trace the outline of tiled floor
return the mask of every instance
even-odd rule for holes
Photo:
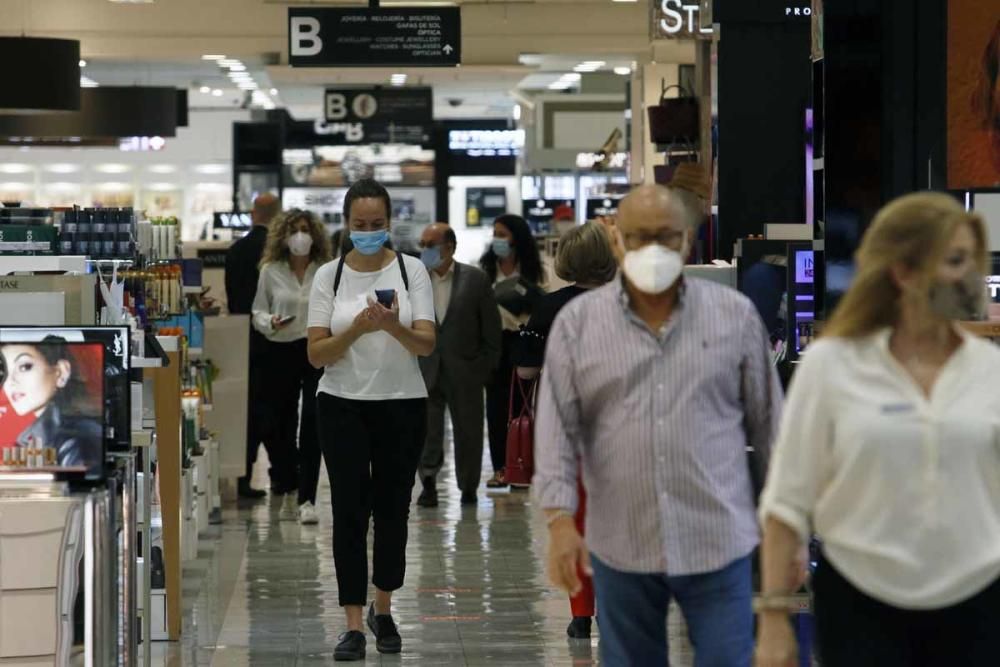
[[[568,640],[564,631],[571,617],[567,599],[544,584],[544,528],[532,510],[527,492],[480,493],[479,507],[462,508],[449,470],[440,477],[441,506],[436,509],[412,508],[406,584],[394,598],[394,614],[405,642],[402,656],[380,657],[370,636],[367,664],[462,665],[598,665],[598,637],[590,641]],[[328,485],[320,487],[321,525],[312,528],[278,520],[277,500],[226,509],[224,524],[200,542],[200,558],[185,569],[185,615],[183,640],[176,644],[155,644],[153,665],[175,667],[254,665],[284,667],[333,664],[332,651],[343,628],[343,614],[337,604]],[[676,640],[674,665],[688,664],[688,651]]]

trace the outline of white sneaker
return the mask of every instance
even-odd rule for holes
[[[279,514],[279,521],[295,521],[298,517],[297,496],[293,493],[289,493],[283,497],[281,508]]]
[[[317,525],[319,522],[318,516],[315,505],[309,501],[299,506],[298,514],[301,525]]]

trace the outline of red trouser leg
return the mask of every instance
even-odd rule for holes
[[[596,614],[594,588],[592,578],[584,574],[582,569],[578,564],[577,571],[582,583],[582,590],[570,599],[573,617],[592,617]],[[582,481],[582,473],[578,477],[578,490],[579,500],[578,509],[574,517],[577,530],[582,537],[585,531],[586,503],[586,493]]]

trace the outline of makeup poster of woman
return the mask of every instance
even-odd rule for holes
[[[19,471],[63,469],[92,476],[100,474],[103,461],[103,345],[98,343],[68,343],[50,338],[38,343],[0,343],[0,392],[7,409],[1,421],[0,464],[7,470],[14,469]]]
[[[947,69],[947,180],[949,189],[958,190],[988,189],[1000,187],[1000,2],[996,0],[948,0]]]

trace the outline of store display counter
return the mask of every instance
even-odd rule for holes
[[[116,665],[115,617],[114,521],[112,500],[106,490],[72,493],[64,483],[43,480],[42,476],[0,475],[0,664],[20,663],[64,665],[80,658],[85,665]],[[79,620],[74,612],[79,592],[83,597],[83,616]],[[74,644],[74,637],[82,629],[82,644]]]

